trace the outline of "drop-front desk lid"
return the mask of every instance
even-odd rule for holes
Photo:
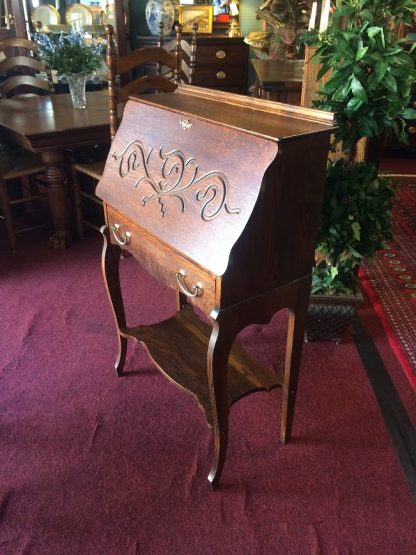
[[[133,96],[127,102],[120,126],[111,147],[104,172],[95,192],[104,202],[159,239],[215,275],[222,275],[227,268],[231,250],[246,226],[258,198],[265,172],[273,162],[286,141],[299,141],[299,163],[302,163],[302,139],[317,134],[333,132],[333,114],[192,86],[180,85],[175,92]]]

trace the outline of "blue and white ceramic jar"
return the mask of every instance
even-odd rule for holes
[[[172,0],[148,0],[145,12],[147,24],[152,35],[159,35],[159,24],[162,20],[164,24],[164,30],[163,28],[164,35],[169,35],[172,31],[175,19],[175,9]]]

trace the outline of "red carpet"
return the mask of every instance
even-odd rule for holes
[[[277,444],[281,392],[255,393],[231,408],[230,446],[219,492],[211,492],[206,478],[211,464],[211,437],[195,401],[168,381],[155,369],[141,347],[130,348],[126,377],[116,378],[113,369],[116,346],[112,317],[106,299],[100,271],[101,242],[93,236],[63,252],[49,252],[44,246],[46,236],[36,235],[31,240],[20,236],[18,255],[0,254],[0,295],[3,313],[0,322],[0,554],[9,555],[243,554],[322,555],[410,555],[416,546],[416,509],[371,388],[353,343],[348,339],[338,346],[328,342],[305,343],[292,442],[285,446]],[[123,283],[128,290],[130,318],[153,322],[174,312],[174,295],[143,273],[132,258],[122,260]],[[246,329],[239,340],[272,371],[282,368],[284,313],[263,328],[256,326]]]
[[[371,300],[374,308],[383,324],[390,343],[400,362],[409,381],[416,391],[416,185],[398,185],[396,189],[395,202],[393,213],[393,229],[394,239],[385,251],[380,251],[371,262],[367,262],[364,266],[362,276],[362,284],[365,291]]]

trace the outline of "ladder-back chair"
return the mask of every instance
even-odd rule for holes
[[[121,107],[131,94],[142,94],[148,92],[173,92],[176,88],[181,79],[182,53],[182,26],[178,24],[174,27],[176,34],[174,52],[169,52],[160,46],[145,47],[137,49],[123,56],[117,58],[115,53],[114,30],[111,25],[106,26],[107,36],[107,63],[109,106],[109,117],[111,141],[114,137],[118,127]],[[106,161],[87,163],[72,163],[72,185],[75,216],[77,232],[80,237],[84,237],[84,225],[97,229],[101,226],[89,220],[83,212],[83,200],[87,199],[96,205],[102,207],[102,201],[95,194],[95,187],[102,175]],[[155,74],[140,75],[140,70],[145,66],[149,67],[149,64],[156,64],[157,70]],[[92,187],[87,190],[81,186],[82,175],[93,179]],[[168,67],[173,76],[172,80],[161,74],[161,67]],[[193,63],[195,59],[195,45],[193,51]]]
[[[24,94],[50,94],[54,92],[54,87],[51,72],[38,57],[39,49],[37,43],[23,38],[10,38],[0,41],[0,55],[3,59],[0,63],[0,75],[2,79],[0,86],[0,96],[4,96],[9,97]]]
[[[30,151],[12,145],[7,138],[2,141],[0,159],[0,218],[5,221],[7,234],[12,250],[16,251],[16,233],[27,231],[46,225],[45,221],[36,224],[31,223],[17,229],[15,225],[16,206],[29,203],[33,206],[42,205],[42,198],[37,187],[36,177],[44,171],[44,167],[39,157]],[[50,94],[54,92],[51,73],[38,58],[38,44],[23,38],[10,38],[0,41],[0,53],[2,57],[0,64],[0,96],[9,97],[31,94]],[[46,75],[46,80],[36,75],[38,74]],[[16,194],[11,190],[15,188]]]
[[[198,24],[194,23],[192,27],[193,30],[190,43],[182,38],[181,43],[181,80],[188,84],[193,84],[196,62],[197,35],[198,29]],[[165,44],[164,25],[162,21],[159,25],[159,35],[158,46],[162,47],[170,53],[174,53],[177,46],[177,40],[174,39]],[[172,78],[172,74],[168,68],[159,67],[157,71],[166,77]]]

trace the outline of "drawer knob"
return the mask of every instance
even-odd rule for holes
[[[412,104],[413,108],[416,108],[416,101],[413,101]]]
[[[226,77],[226,73],[223,71],[218,71],[216,75],[217,78],[221,80],[225,78]]]
[[[408,129],[408,133],[411,134],[415,134],[416,132],[416,127],[414,126],[409,126]]]
[[[179,286],[181,290],[186,296],[191,297],[197,297],[202,295],[203,291],[203,286],[201,282],[197,282],[191,289],[186,282],[186,274],[185,270],[180,269],[176,274],[177,281]]]
[[[111,230],[115,239],[119,245],[124,246],[128,245],[130,243],[131,237],[131,233],[127,231],[122,235],[120,237],[120,226],[119,224],[115,224],[111,226]]]
[[[222,59],[226,57],[226,54],[224,50],[218,50],[216,53],[216,57],[220,59]]]

